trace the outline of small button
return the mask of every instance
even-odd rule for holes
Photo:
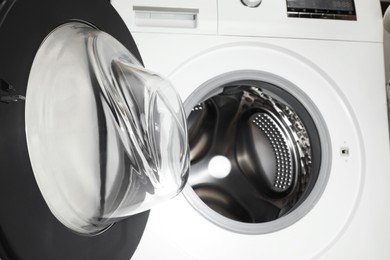
[[[299,13],[297,12],[288,12],[288,17],[299,17]]]
[[[323,18],[321,13],[312,13],[312,18]]]
[[[259,6],[261,4],[262,0],[241,0],[242,3],[246,6],[251,8],[255,8]]]

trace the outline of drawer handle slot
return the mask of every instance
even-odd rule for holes
[[[179,28],[196,28],[199,11],[198,9],[178,8],[155,7],[139,6],[134,6],[133,10],[135,13],[135,25],[141,27],[156,27]]]

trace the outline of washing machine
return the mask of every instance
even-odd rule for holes
[[[143,237],[132,259],[389,259],[388,241],[390,241],[390,191],[387,187],[390,180],[390,162],[383,52],[383,31],[380,1],[348,0],[335,1],[303,0],[190,0],[186,1],[164,0],[112,0],[111,2],[128,26],[141,52],[146,67],[169,78],[183,99],[187,120],[191,163],[188,182],[181,195],[151,210]]]

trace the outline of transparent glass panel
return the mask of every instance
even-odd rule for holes
[[[189,163],[186,121],[181,101],[170,83],[165,79],[145,69],[129,51],[111,36],[88,25],[74,22],[60,26],[50,34],[42,44],[36,55],[30,74],[26,99],[26,131],[29,153],[35,177],[45,200],[53,214],[66,226],[76,232],[86,234],[95,234],[101,232],[117,221],[126,217],[149,209],[154,205],[173,197],[181,191],[187,179]]]

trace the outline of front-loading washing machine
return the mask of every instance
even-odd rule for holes
[[[191,164],[188,182],[182,195],[152,210],[143,236],[133,259],[390,259],[387,243],[390,239],[389,210],[390,190],[386,187],[390,179],[389,140],[387,117],[383,51],[382,19],[379,1],[347,0],[340,1],[294,0],[261,1],[219,0],[178,1],[170,0],[111,0],[113,5],[127,24],[143,56],[145,66],[168,77],[183,99],[187,118]]]
[[[111,1],[134,35],[135,41],[108,1],[46,1],[2,0],[0,4],[0,159],[0,259],[129,259],[135,251],[134,259],[260,259],[345,259],[388,259],[387,243],[390,235],[388,201],[389,146],[384,83],[381,17],[378,3],[360,0],[328,1],[185,1]],[[183,195],[156,207],[148,219],[147,209],[178,194],[187,180],[189,159],[191,168]],[[184,109],[171,84],[162,77],[143,68],[140,53],[147,68],[169,77],[184,101]]]

